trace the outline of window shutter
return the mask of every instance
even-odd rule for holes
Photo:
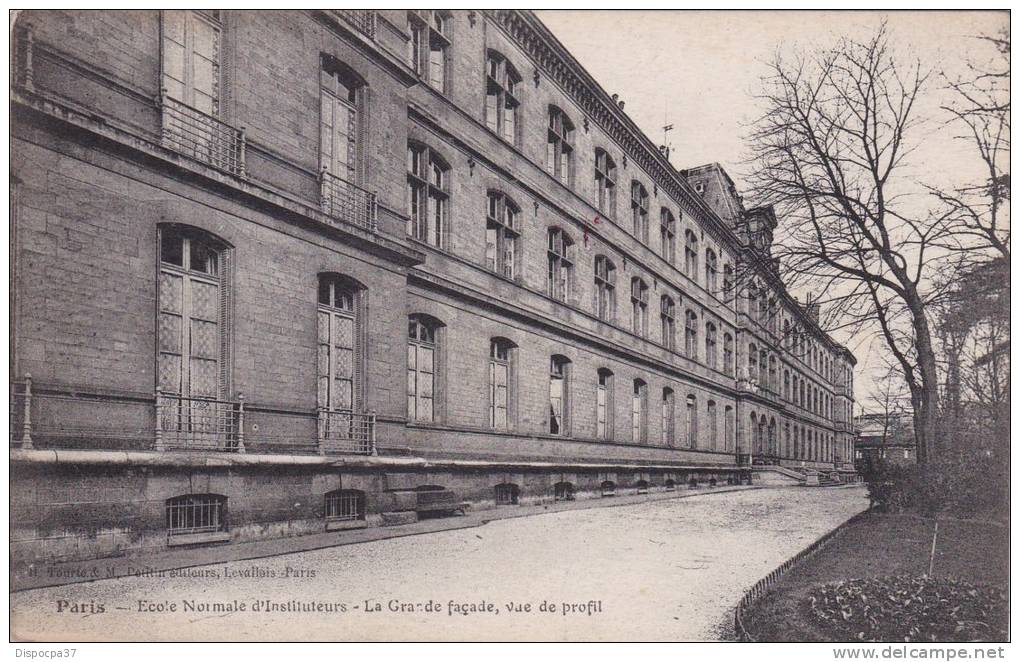
[[[221,345],[219,371],[219,398],[224,399],[232,398],[231,381],[233,322],[233,250],[227,248],[221,252],[220,301],[220,341]]]
[[[356,141],[354,158],[356,176],[355,183],[360,184],[366,182],[368,170],[367,164],[368,154],[367,149],[371,106],[371,88],[367,85],[362,85],[358,90],[358,101],[356,129]]]
[[[233,119],[233,95],[235,60],[235,40],[230,33],[233,21],[233,12],[224,11],[221,16],[223,29],[220,35],[220,50],[222,62],[220,66],[220,75],[221,85],[219,95],[220,99],[219,106],[220,114],[229,121]]]
[[[367,292],[361,290],[356,294],[354,337],[354,353],[353,357],[354,371],[354,387],[352,391],[352,411],[360,412],[365,401],[366,386],[364,382],[367,340],[365,332],[365,325],[364,321],[367,317]]]

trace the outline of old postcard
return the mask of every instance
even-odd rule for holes
[[[20,657],[73,657],[50,642],[459,642],[463,641],[840,642],[847,656],[863,644],[969,642],[971,657],[1001,657],[1008,630],[1010,331],[1010,37],[1008,12],[757,12],[318,9],[15,10],[10,16],[10,629]]]

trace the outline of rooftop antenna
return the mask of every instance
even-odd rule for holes
[[[669,122],[668,117],[668,99],[665,103],[664,112],[663,139],[662,150],[668,161],[671,146],[668,140],[668,133],[674,129],[674,124]]]

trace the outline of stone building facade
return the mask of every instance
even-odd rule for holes
[[[785,289],[769,251],[777,220],[770,209],[746,209],[726,173],[716,164],[679,172],[536,18],[521,11],[152,11],[24,11],[15,22],[12,73],[12,545],[18,560],[71,559],[409,521],[434,512],[798,476],[796,472],[852,470],[852,355],[818,328],[816,307],[800,305]]]

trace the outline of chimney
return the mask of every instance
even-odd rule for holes
[[[819,321],[821,304],[814,300],[814,296],[810,293],[805,296],[805,309],[808,316],[811,319],[817,324]]]

